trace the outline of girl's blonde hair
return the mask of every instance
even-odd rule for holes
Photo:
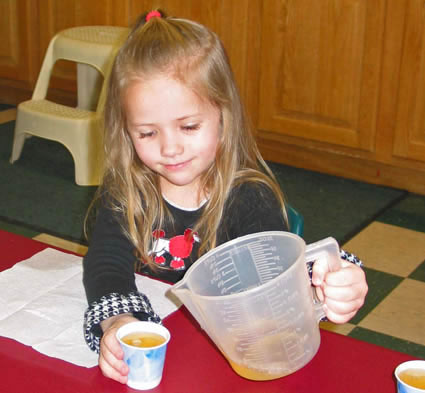
[[[162,198],[159,183],[159,175],[144,165],[137,155],[126,127],[126,118],[122,103],[126,88],[133,80],[143,80],[162,73],[177,80],[193,90],[198,96],[219,108],[221,113],[221,136],[215,161],[202,177],[203,188],[209,196],[200,219],[193,230],[199,234],[201,240],[199,255],[215,247],[217,240],[216,236],[227,200],[232,189],[243,182],[258,182],[269,186],[281,203],[283,216],[287,218],[281,191],[272,173],[258,151],[250,124],[244,111],[227,55],[217,35],[202,25],[189,20],[167,17],[160,11],[162,16],[150,18],[146,23],[145,14],[139,18],[116,57],[111,73],[105,108],[105,173],[100,193],[106,191],[113,209],[123,214],[126,220],[123,229],[136,248],[138,258],[154,266],[148,253],[152,246],[152,231],[161,228],[165,222],[173,222]]]

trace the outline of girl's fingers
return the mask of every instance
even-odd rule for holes
[[[327,284],[323,285],[322,290],[326,299],[332,299],[338,301],[344,302],[348,302],[356,300],[360,300],[364,301],[365,296],[367,292],[367,286],[362,283],[357,283],[352,285],[344,287],[334,286],[327,285]]]
[[[127,375],[124,375],[114,367],[112,366],[110,360],[106,360],[107,356],[103,355],[102,353],[99,357],[99,366],[104,376],[115,380],[121,383],[125,384],[127,381]]]
[[[341,324],[347,322],[355,315],[358,310],[363,304],[365,298],[349,295],[351,294],[346,295],[346,288],[342,288],[336,287],[336,291],[342,291],[341,295],[337,292],[335,300],[327,296],[327,293],[329,293],[329,288],[324,284],[324,288],[316,287],[316,292],[318,297],[322,302],[324,298],[324,307],[327,318],[332,322]],[[341,300],[343,299],[350,299],[348,300]]]
[[[324,296],[326,314],[329,320],[336,323],[346,323],[354,316],[364,303],[368,288],[363,270],[357,266],[344,261],[343,268],[336,272],[329,272],[326,276],[322,289]]]
[[[327,310],[329,310],[336,314],[349,314],[353,312],[357,312],[357,310],[361,307],[363,303],[361,300],[357,299],[351,301],[345,302],[326,298],[325,303]]]
[[[119,329],[115,328],[111,328],[107,330],[106,330],[102,338],[101,343],[101,347],[103,346],[108,351],[116,358],[122,360],[124,354],[122,349],[115,335],[117,330]]]
[[[322,285],[325,279],[326,274],[329,272],[329,267],[326,258],[320,258],[313,264],[312,271],[312,281],[313,285],[318,286]]]
[[[366,283],[365,276],[363,269],[354,264],[342,260],[342,268],[335,272],[328,272],[325,278],[327,285],[334,286],[338,286],[342,287],[351,285],[357,283]]]
[[[101,341],[99,361],[99,365],[101,369],[103,374],[108,377],[123,383],[127,382],[128,367],[123,360],[123,352],[119,343],[115,336],[116,329],[108,329],[105,333]]]
[[[329,308],[327,306],[326,309],[326,315],[329,320],[333,322],[338,324],[342,324],[348,322],[356,313],[356,311],[351,312],[346,314],[342,314],[335,312]]]

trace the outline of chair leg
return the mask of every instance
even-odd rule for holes
[[[103,75],[92,66],[80,63],[77,63],[77,83],[78,103],[77,107],[83,109],[92,111],[96,111],[98,101],[103,82]]]
[[[26,134],[24,133],[15,133],[14,138],[13,144],[11,157],[10,159],[10,163],[12,164],[17,160],[19,159],[22,152],[23,146],[26,138]]]
[[[75,149],[71,154],[73,155],[75,171],[75,181],[77,185],[84,186],[90,186],[99,185],[101,181],[101,177],[100,172],[101,165],[98,159],[96,152],[91,149],[90,154],[86,155],[77,154]]]

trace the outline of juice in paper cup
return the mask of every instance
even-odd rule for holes
[[[425,360],[414,360],[412,361],[408,361],[401,364],[397,367],[394,373],[397,380],[397,393],[425,393]]]
[[[129,367],[128,381],[127,385],[135,389],[144,390],[153,388],[159,385],[162,377],[167,345],[170,338],[170,333],[164,326],[151,322],[132,322],[121,327],[117,332],[116,336],[119,341],[124,352],[124,360]]]

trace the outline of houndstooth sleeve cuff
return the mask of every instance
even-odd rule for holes
[[[110,317],[126,313],[132,313],[138,318],[157,323],[161,323],[161,319],[154,311],[149,300],[144,294],[137,292],[133,292],[127,295],[123,295],[118,293],[112,293],[102,297],[97,301],[90,304],[84,315],[84,334],[85,340],[90,349],[98,353],[100,348],[100,342],[102,335],[102,331],[100,327],[100,322]]]
[[[340,255],[341,259],[345,260],[354,264],[360,267],[363,267],[363,264],[361,260],[355,255],[346,251],[341,249],[340,251]]]

